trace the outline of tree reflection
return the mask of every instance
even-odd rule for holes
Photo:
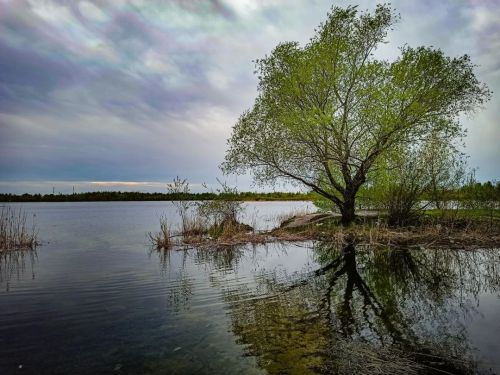
[[[31,278],[35,279],[35,266],[37,259],[37,255],[36,250],[10,250],[6,251],[0,251],[0,284],[5,285],[6,291],[10,291],[11,282],[14,280],[22,280],[25,276],[27,269],[29,270]]]
[[[261,275],[255,278],[257,284],[254,290],[245,285],[224,292],[224,298],[229,303],[233,330],[248,355],[256,356],[259,365],[271,374],[286,373],[350,372],[364,369],[355,367],[354,363],[359,361],[364,368],[390,365],[392,373],[428,372],[471,373],[475,366],[464,323],[474,315],[480,292],[499,292],[498,254],[490,251],[477,251],[427,250],[415,251],[390,249],[373,251],[350,244],[341,249],[327,243],[317,243],[314,247],[315,258],[320,267],[310,272],[278,279],[274,274]]]

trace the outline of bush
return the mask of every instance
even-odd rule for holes
[[[221,186],[221,187],[216,190],[217,194],[217,198],[213,200],[200,202],[197,205],[197,212],[209,229],[209,233],[213,236],[217,237],[224,233],[228,234],[236,230],[248,229],[248,227],[238,222],[238,218],[243,209],[243,202],[235,198],[239,196],[237,189],[230,187],[227,183],[217,180]]]

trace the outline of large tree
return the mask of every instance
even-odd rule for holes
[[[394,24],[397,17],[388,5],[378,5],[373,13],[359,12],[356,7],[341,8],[335,7],[328,15],[326,22],[320,25],[311,41],[302,48],[295,42],[280,43],[267,57],[256,61],[256,70],[259,80],[258,95],[252,108],[244,113],[233,128],[225,161],[222,166],[225,172],[244,173],[252,169],[256,182],[269,183],[284,180],[302,184],[330,200],[340,209],[343,224],[350,224],[355,217],[354,211],[356,195],[380,159],[400,148],[427,138],[430,133],[439,134],[441,138],[452,140],[463,134],[458,120],[460,114],[471,112],[488,100],[491,94],[487,87],[479,82],[474,73],[474,66],[467,55],[454,58],[447,57],[440,49],[403,46],[400,50],[400,56],[393,62],[377,59],[373,55],[378,45],[385,42],[387,32]]]

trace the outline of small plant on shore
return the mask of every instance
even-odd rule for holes
[[[227,183],[217,179],[218,183],[220,184],[220,188],[216,189],[217,199],[209,201],[204,201],[197,204],[197,214],[207,225],[209,234],[213,237],[220,237],[229,238],[239,233],[252,230],[250,226],[243,224],[238,221],[239,216],[243,210],[243,202],[235,197],[239,195],[236,188],[230,187]]]
[[[148,236],[151,243],[154,247],[159,250],[163,249],[168,250],[173,244],[171,231],[166,217],[162,216],[160,219],[160,231],[155,233],[148,232]]]
[[[0,251],[27,249],[34,249],[38,245],[37,238],[38,231],[36,227],[34,219],[35,215],[33,215],[31,225],[28,222],[28,213],[20,208],[17,210],[7,206],[1,207],[0,216]]]
[[[172,203],[175,207],[180,217],[181,221],[181,231],[183,234],[188,232],[192,229],[193,225],[193,221],[191,217],[191,212],[195,204],[195,202],[185,199],[191,195],[188,181],[177,176],[173,181],[173,182],[167,185],[167,189],[168,193],[172,196],[177,197],[177,200],[172,200]]]

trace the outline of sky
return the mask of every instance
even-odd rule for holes
[[[164,191],[166,184],[176,176],[187,178],[196,192],[204,182],[211,186],[221,174],[217,166],[223,161],[230,130],[242,112],[251,107],[255,98],[257,82],[252,61],[265,56],[281,41],[297,41],[305,45],[332,6],[359,5],[359,9],[375,9],[374,1],[267,0],[108,0],[82,1],[0,0],[0,193],[43,193],[60,192],[105,190]],[[461,121],[468,132],[464,150],[469,156],[469,166],[478,168],[476,175],[482,181],[500,179],[500,0],[403,0],[390,2],[402,18],[377,52],[379,58],[394,59],[402,45],[438,47],[450,56],[469,54],[476,65],[477,76],[493,90],[493,97],[483,110]],[[250,176],[224,178],[244,191],[252,189]]]

